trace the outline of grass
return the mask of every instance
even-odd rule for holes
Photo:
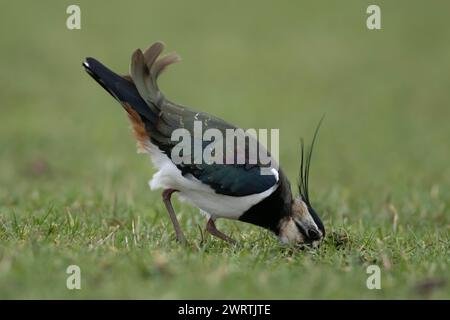
[[[70,31],[65,28],[65,9],[72,2],[62,1],[57,4],[7,2],[3,5],[0,22],[2,44],[0,86],[0,299],[29,298],[265,298],[280,299],[327,298],[374,299],[397,298],[450,298],[450,224],[449,109],[450,31],[447,27],[449,4],[432,5],[423,1],[378,1],[382,11],[382,31],[370,31],[365,28],[367,1],[327,2],[269,2],[261,1],[214,3],[207,1],[174,2],[141,0],[131,6],[123,2],[79,1],[82,12],[82,30]],[[146,157],[137,155],[124,112],[80,67],[84,56],[96,57],[119,72],[126,72],[131,51],[160,39],[183,57],[183,62],[170,69],[159,84],[172,100],[212,113],[242,127],[280,128],[280,162],[294,184],[298,168],[300,135],[309,138],[322,114],[327,113],[313,160],[311,176],[311,199],[323,219],[329,235],[318,250],[282,247],[270,233],[240,222],[218,221],[218,226],[241,243],[235,248],[201,233],[204,221],[195,208],[177,202],[175,206],[190,244],[186,248],[178,246],[158,192],[150,192],[146,184],[153,172]],[[74,263],[82,268],[82,290],[66,289],[66,268]],[[368,290],[366,268],[375,263],[382,269],[382,290]]]

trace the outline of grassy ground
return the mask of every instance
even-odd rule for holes
[[[365,26],[367,1],[286,2],[242,1],[215,2],[207,1],[137,1],[132,5],[122,1],[78,1],[82,11],[82,30],[72,31],[65,29],[66,7],[73,2],[6,2],[2,5],[0,24],[2,46],[0,67],[0,298],[392,298],[450,298],[450,216],[449,116],[450,54],[449,4],[405,1],[377,1],[382,10],[382,31],[368,31]],[[85,74],[80,65],[85,56],[95,56],[119,72],[126,72],[132,50],[160,39],[166,42],[169,50],[177,50],[184,59],[161,79],[161,86],[170,99],[211,113],[243,127],[280,128],[280,159],[284,169],[294,182],[299,160],[298,143],[300,136],[309,137],[323,112],[327,115],[319,138],[311,174],[311,196],[329,231],[324,245],[316,251],[282,247],[268,232],[239,222],[219,221],[219,226],[242,244],[236,248],[202,235],[203,219],[194,208],[177,202],[175,206],[191,246],[181,249],[174,241],[174,234],[158,193],[148,191],[147,182],[153,173],[146,156],[137,155],[125,115],[118,104]],[[366,289],[366,266],[377,263],[382,269],[382,290]],[[73,263],[82,268],[82,290],[66,289],[66,268]]]

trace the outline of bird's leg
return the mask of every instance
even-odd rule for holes
[[[177,241],[181,243],[186,243],[186,239],[182,231],[171,203],[171,195],[178,190],[173,189],[167,189],[163,191],[162,195],[163,201],[169,214],[169,216],[172,222],[173,226],[175,230],[176,236]]]
[[[207,231],[214,236],[215,236],[221,239],[230,243],[231,244],[236,244],[237,242],[235,240],[228,236],[223,233],[216,228],[214,221],[212,218],[209,218],[207,223],[206,226],[206,231]]]

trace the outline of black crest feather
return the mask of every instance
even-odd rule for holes
[[[310,147],[305,151],[305,146],[303,138],[301,138],[301,158],[299,174],[298,181],[298,185],[299,193],[302,198],[302,200],[306,202],[306,204],[310,205],[309,190],[309,176],[312,154],[315,143],[319,130],[324,119],[325,115],[323,115],[318,124],[315,130],[313,138]]]

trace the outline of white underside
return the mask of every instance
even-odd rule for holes
[[[192,175],[182,175],[180,170],[174,165],[172,161],[153,144],[149,143],[145,150],[149,153],[154,165],[158,170],[148,184],[152,190],[159,189],[175,189],[179,191],[178,194],[180,200],[189,202],[200,209],[205,214],[213,218],[220,218],[237,219],[247,210],[267,197],[275,191],[279,184],[277,184],[261,193],[239,197],[233,197],[216,193],[210,186],[203,184]],[[278,172],[273,173],[278,177]]]

